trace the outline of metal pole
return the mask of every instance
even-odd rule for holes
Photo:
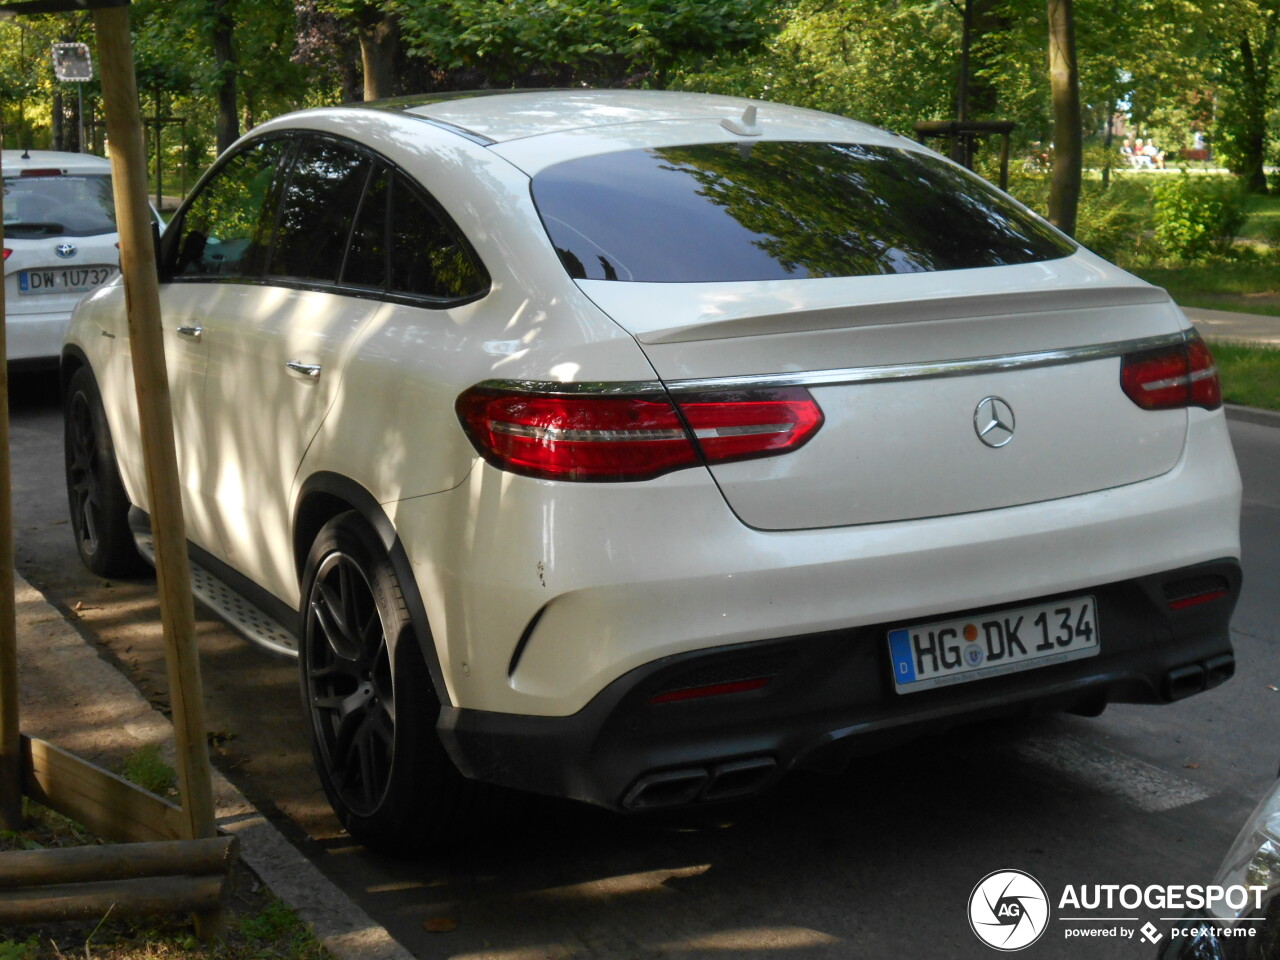
[[[16,628],[9,431],[6,325],[0,322],[0,826],[8,830],[19,830],[23,824],[22,806],[21,755],[17,685]],[[0,283],[0,316],[5,312],[4,289]],[[3,219],[3,191],[0,189],[0,220]]]

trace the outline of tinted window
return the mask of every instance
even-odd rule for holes
[[[283,198],[268,273],[273,276],[332,282],[337,280],[352,223],[356,215],[371,165],[370,160],[350,147],[329,141],[315,140],[302,143],[292,166]]]
[[[273,140],[252,144],[226,162],[204,186],[183,215],[174,271],[175,275],[233,277],[260,276],[265,262],[265,239],[268,235],[275,208],[271,188],[279,160],[286,148],[285,141]]]
[[[444,222],[405,177],[397,175],[394,180],[391,207],[391,230],[390,291],[396,293],[446,299],[461,299],[482,293],[487,287],[488,279],[478,261],[458,233]]]
[[[367,287],[381,290],[385,287],[387,252],[387,217],[390,174],[384,169],[375,172],[370,180],[355,221],[341,279],[344,285]]]
[[[574,278],[666,282],[735,281],[909,273],[1033,262],[1067,256],[1076,248],[981,179],[930,156],[891,147],[799,142],[760,142],[627,151],[577,159],[550,167],[533,178],[533,196],[548,232],[567,270]]]
[[[116,226],[111,177],[107,175],[53,175],[4,178],[4,235],[12,239],[37,239],[56,236],[89,236],[116,232]]]

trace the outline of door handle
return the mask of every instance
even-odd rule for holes
[[[317,364],[308,364],[298,361],[293,360],[285,362],[285,367],[294,375],[307,379],[318,379],[321,373],[322,367]]]
[[[180,335],[196,341],[200,341],[203,331],[203,327],[198,325],[192,326],[179,326],[176,332]]]

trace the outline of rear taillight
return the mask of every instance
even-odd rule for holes
[[[19,177],[37,177],[41,178],[48,177],[60,177],[64,174],[61,168],[33,168],[20,171]]]
[[[3,248],[3,259],[7,261],[13,251],[9,248]]]
[[[796,388],[681,397],[675,403],[663,392],[616,396],[605,392],[557,392],[552,387],[544,391],[493,382],[467,389],[457,400],[456,411],[475,448],[491,464],[506,471],[546,479],[582,481],[643,481],[683,467],[775,455],[799,448],[822,424],[822,412],[806,389]]]
[[[1221,387],[1216,366],[1207,347],[1197,333],[1191,331],[1180,344],[1127,354],[1122,358],[1121,385],[1126,395],[1138,406],[1148,410],[1174,409],[1197,406],[1213,411],[1222,405]]]

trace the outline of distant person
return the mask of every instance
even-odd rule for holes
[[[1165,169],[1165,154],[1157,148],[1153,141],[1148,141],[1142,149],[1143,156],[1147,157],[1149,163],[1158,169]]]

